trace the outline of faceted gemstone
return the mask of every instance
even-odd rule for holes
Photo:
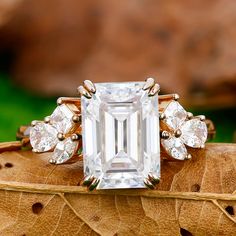
[[[169,155],[176,159],[180,160],[184,160],[187,156],[187,150],[184,144],[180,138],[172,137],[168,138],[170,139],[162,139],[161,141],[163,146]]]
[[[66,138],[65,140],[58,142],[54,150],[52,157],[53,160],[55,160],[56,164],[60,164],[64,163],[70,159],[74,155],[78,148],[78,141],[72,141],[71,138]]]
[[[108,83],[96,84],[96,94],[90,99],[82,97],[81,101],[82,109],[83,150],[84,164],[84,172],[85,176],[92,175],[100,179],[97,189],[134,188],[145,188],[143,181],[150,173],[160,177],[160,165],[159,132],[158,95],[151,97],[148,96],[147,92],[142,89],[144,83],[137,82],[131,83]]]
[[[166,108],[164,112],[166,118],[165,121],[167,125],[171,128],[175,130],[177,130],[180,126],[186,119],[187,115],[187,113],[184,109],[178,102],[174,101],[172,101]]]
[[[181,127],[182,134],[181,138],[185,144],[189,146],[194,148],[198,148],[200,147],[206,142],[207,138],[207,128],[206,124],[198,119],[193,119],[186,121]]]
[[[74,114],[69,108],[66,104],[61,104],[63,105],[58,106],[54,111],[50,117],[51,122],[54,127],[60,132],[64,134],[68,133],[73,126],[74,125],[72,119],[72,118]]]
[[[57,136],[57,130],[52,126],[48,124],[41,122],[42,123],[37,123],[35,126],[31,128],[30,133],[30,142],[32,147],[35,152],[45,152],[50,150],[53,148],[54,148],[58,141]]]

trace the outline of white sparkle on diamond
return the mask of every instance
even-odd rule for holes
[[[184,160],[187,156],[187,150],[184,144],[180,138],[172,137],[170,137],[170,138],[166,140],[164,139],[161,140],[162,144],[165,148],[168,154],[174,158],[180,160]]]
[[[95,84],[96,88],[96,92],[91,99],[81,97],[82,119],[83,143],[84,175],[92,175],[101,180],[97,189],[136,188],[145,188],[143,181],[150,173],[160,177],[160,160],[159,135],[158,95],[149,97],[146,91],[142,90],[144,83],[140,82],[134,82],[130,83],[107,83]]]
[[[57,163],[55,164],[60,164],[64,163],[70,159],[74,154],[76,151],[78,147],[78,141],[72,141],[71,138],[66,138],[65,140],[58,142],[53,152],[52,159]]]
[[[185,144],[189,146],[194,148],[198,148],[200,147],[206,142],[207,138],[207,128],[206,124],[198,119],[193,119],[186,121],[181,128],[182,134],[181,138]]]
[[[54,111],[50,117],[50,121],[55,128],[56,126],[57,131],[64,134],[69,132],[71,128],[72,128],[74,124],[73,123],[72,118],[74,114],[69,108],[66,104],[61,104],[63,105],[58,106]]]
[[[179,103],[173,100],[167,107],[164,112],[165,116],[164,122],[167,124],[171,131],[172,135],[169,139],[161,141],[162,145],[168,154],[174,158],[184,160],[187,155],[187,151],[185,145],[195,148],[199,148],[203,146],[207,139],[207,128],[206,123],[202,121],[198,118],[193,118],[187,121],[187,113]],[[181,132],[181,137],[176,138],[173,134],[178,128]]]
[[[50,150],[54,148],[58,141],[57,136],[57,130],[52,126],[51,125],[40,122],[30,129],[30,142],[32,147],[35,152],[45,152]]]
[[[172,101],[167,107],[164,112],[166,118],[165,119],[166,124],[171,128],[175,130],[184,122],[187,117],[187,113],[184,109],[178,102],[174,101]]]

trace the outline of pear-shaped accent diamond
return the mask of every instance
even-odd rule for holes
[[[179,128],[180,126],[185,120],[187,116],[187,112],[184,109],[178,102],[174,101],[172,101],[166,108],[164,112],[165,118],[165,123],[171,128],[175,130]]]
[[[185,122],[181,127],[182,134],[181,138],[185,144],[189,146],[189,147],[198,148],[202,146],[206,142],[207,138],[207,127],[205,123],[206,122],[200,121],[200,120],[196,118],[197,119],[192,119]]]
[[[185,145],[195,148],[199,148],[203,147],[207,139],[207,132],[208,134],[206,123],[201,120],[201,118],[197,117],[189,119],[187,112],[184,109],[178,102],[172,101],[168,105],[163,113],[164,120],[162,120],[169,128],[169,132],[172,136],[168,139],[161,141],[162,145],[168,154],[174,158],[182,160],[187,157],[187,151]]]
[[[52,125],[56,128],[58,132],[63,133],[63,134],[68,133],[73,126],[74,125],[72,119],[72,118],[74,114],[69,108],[66,104],[61,104],[63,105],[58,106],[54,111],[50,117],[50,121]]]
[[[74,155],[78,148],[78,141],[72,141],[72,139],[70,138],[66,138],[65,140],[58,142],[58,143],[55,148],[52,156],[52,160],[56,163],[54,164],[60,164],[64,163],[74,156]]]
[[[58,141],[57,136],[57,129],[52,126],[51,125],[40,122],[30,129],[30,142],[34,152],[43,152],[48,151],[54,148]]]
[[[184,144],[180,138],[171,137],[168,139],[162,139],[161,142],[168,154],[174,158],[180,160],[184,160],[187,156],[187,150]]]

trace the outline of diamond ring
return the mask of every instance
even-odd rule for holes
[[[190,159],[189,148],[203,148],[208,136],[208,126],[213,124],[206,121],[204,116],[195,116],[191,113],[185,111],[178,101],[179,97],[177,94],[159,95],[160,87],[151,77],[144,82],[102,83],[95,84],[87,80],[78,89],[80,96],[76,97],[62,97],[57,100],[58,105],[52,114],[41,121],[33,121],[30,127],[23,127],[19,135],[24,141],[29,140],[33,152],[39,153],[46,152],[51,152],[50,163],[56,164],[70,163],[83,158],[84,170],[84,177],[82,185],[87,186],[89,190],[98,189],[147,188],[154,189],[160,178],[160,165],[161,159],[183,160]]]

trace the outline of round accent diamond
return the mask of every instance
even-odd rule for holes
[[[57,130],[52,126],[48,124],[42,123],[38,123],[33,127],[31,128],[30,133],[30,142],[34,152],[43,152],[51,150],[53,148],[54,148],[58,141],[57,138]]]
[[[67,105],[63,104],[59,106],[54,110],[54,111],[50,117],[50,120],[52,124],[57,130],[59,132],[64,134],[68,133],[73,126],[74,124],[72,118],[74,114],[68,107]]]
[[[175,130],[179,128],[184,121],[185,121],[187,117],[187,113],[184,109],[178,102],[174,101],[172,101],[167,107],[164,112],[165,117],[165,123],[171,128]]]
[[[162,139],[161,142],[163,146],[169,155],[170,155],[174,158],[180,160],[184,160],[187,156],[187,150],[184,144],[181,140],[180,138],[171,137],[168,139]]]
[[[181,128],[182,134],[181,138],[185,144],[189,146],[189,147],[198,148],[202,146],[206,142],[207,138],[207,128],[206,124],[198,119],[193,119],[186,121]]]
[[[75,153],[78,148],[78,141],[72,141],[71,138],[67,138],[64,140],[59,142],[56,146],[53,153],[52,158],[55,162],[56,164],[60,164],[64,163],[70,159]]]

